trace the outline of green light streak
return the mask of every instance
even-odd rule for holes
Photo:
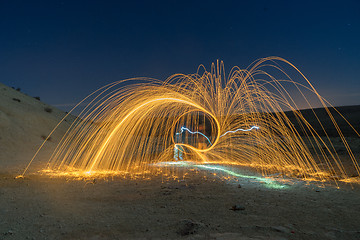
[[[288,187],[289,186],[280,183],[272,179],[258,176],[254,176],[241,174],[230,170],[228,168],[221,166],[214,166],[202,164],[194,164],[190,162],[178,161],[176,162],[164,162],[156,164],[156,165],[161,166],[171,165],[175,165],[183,167],[193,167],[206,170],[213,170],[223,172],[235,177],[247,179],[252,179],[256,181],[257,182],[264,184],[265,187],[275,189],[283,189]]]
[[[287,185],[283,185],[274,180],[267,178],[255,176],[240,174],[225,168],[226,167],[217,166],[199,165],[193,165],[196,167],[203,169],[217,170],[229,174],[229,175],[241,178],[253,179],[261,183],[267,184],[266,185],[266,187],[271,188],[279,189],[287,187],[285,186]]]

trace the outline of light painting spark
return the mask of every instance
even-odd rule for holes
[[[85,172],[92,175],[98,172],[151,173],[158,170],[155,164],[173,159],[175,147],[183,151],[183,160],[199,164],[207,163],[228,164],[253,167],[265,176],[276,171],[288,175],[294,174],[303,179],[327,180],[336,174],[345,180],[349,178],[326,132],[324,137],[319,134],[298,109],[300,104],[312,109],[310,99],[316,99],[326,110],[328,116],[343,142],[358,174],[359,166],[346,140],[328,108],[328,102],[322,98],[304,75],[294,66],[285,60],[276,56],[257,60],[246,69],[234,67],[226,77],[223,62],[213,64],[209,73],[202,65],[196,74],[176,74],[163,81],[144,78],[129,79],[110,84],[98,90],[85,99],[90,101],[62,139],[49,161],[47,171],[70,172]],[[279,65],[284,64],[297,74],[301,81],[294,81]],[[294,114],[298,128],[295,127],[283,110],[289,110]],[[160,171],[174,172],[173,166]],[[314,118],[321,124],[321,119],[314,113]]]

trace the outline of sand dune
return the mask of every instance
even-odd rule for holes
[[[66,114],[62,111],[44,103],[32,97],[28,96],[5,85],[0,83],[0,172],[18,172],[24,169],[36,151],[51,131]],[[40,154],[38,160],[33,164],[43,164],[48,160],[51,153],[55,148],[57,143],[69,126],[69,120],[64,122],[46,144],[46,148]]]

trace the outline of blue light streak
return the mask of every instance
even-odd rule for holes
[[[181,131],[175,134],[178,135],[179,135],[185,131],[189,132],[191,134],[199,134],[206,138],[208,142],[212,145],[212,143],[208,137],[204,134],[198,131],[194,132],[189,129],[185,127],[181,127]],[[251,131],[255,129],[255,130],[259,130],[261,128],[257,126],[252,126],[252,127],[248,129],[244,129],[240,128],[232,131],[228,131],[221,135],[220,137],[222,137],[229,133],[235,133],[239,131],[246,132]]]
[[[200,169],[215,171],[223,172],[229,175],[234,176],[240,178],[252,179],[257,182],[265,184],[267,188],[272,188],[279,189],[286,188],[287,186],[269,178],[257,176],[246,175],[235,172],[223,166],[217,165],[202,164],[198,164],[190,162],[182,161],[177,161],[173,162],[164,162],[156,164],[158,166],[162,166],[177,165],[181,167],[194,167]],[[254,130],[258,130],[261,128],[257,126],[253,126],[248,129],[244,129],[240,128],[232,131],[228,131],[219,136],[222,137],[229,133],[235,133],[239,131],[246,132]],[[181,131],[175,134],[179,135],[185,131],[189,132],[191,134],[199,134],[206,138],[208,142],[212,145],[210,139],[204,134],[200,132],[196,131],[194,132],[189,129],[185,127],[181,127]],[[177,149],[177,144],[175,144],[175,149]]]
[[[181,132],[175,134],[178,135],[184,132],[185,129],[187,131],[191,134],[199,134],[206,138],[210,144],[211,146],[212,144],[210,140],[206,135],[202,133],[197,131],[195,132],[193,132],[189,129],[185,127],[181,127]]]
[[[244,129],[240,128],[233,131],[228,131],[221,135],[220,137],[222,137],[229,133],[235,133],[239,131],[246,132],[254,130],[254,129],[258,130],[261,128],[257,126],[252,126],[252,127],[248,129]]]

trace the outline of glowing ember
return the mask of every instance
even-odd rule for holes
[[[198,168],[208,169],[210,166],[202,163],[233,164],[253,167],[264,176],[276,172],[308,179],[324,180],[329,179],[336,173],[344,180],[349,178],[327,134],[321,136],[302,114],[299,110],[298,104],[306,103],[306,107],[311,108],[308,94],[326,109],[327,114],[347,150],[357,173],[359,173],[358,163],[326,104],[328,104],[317,92],[310,83],[295,66],[283,59],[276,57],[269,57],[255,62],[247,70],[234,67],[226,79],[222,63],[213,64],[210,72],[205,71],[190,75],[176,74],[170,77],[164,82],[151,79],[133,79],[116,82],[103,87],[85,99],[90,101],[62,139],[49,161],[47,172],[55,173],[87,175],[96,173],[113,174],[124,172],[132,174],[145,173],[152,174],[159,171],[159,167],[153,167],[158,163],[167,162],[174,158],[174,150],[181,152],[181,159],[187,162],[191,162]],[[276,61],[290,67],[301,77],[302,83],[293,81],[287,74],[276,65]],[[176,174],[178,170],[174,169],[174,164],[170,164],[160,170],[167,174]],[[295,127],[283,110],[292,110],[299,128]],[[264,69],[268,67],[281,74],[282,79],[278,79]],[[221,171],[231,175],[235,173],[220,167],[211,169]],[[313,117],[322,126],[320,119],[313,111]],[[291,95],[301,96],[297,102]],[[295,88],[296,93],[287,87]]]

